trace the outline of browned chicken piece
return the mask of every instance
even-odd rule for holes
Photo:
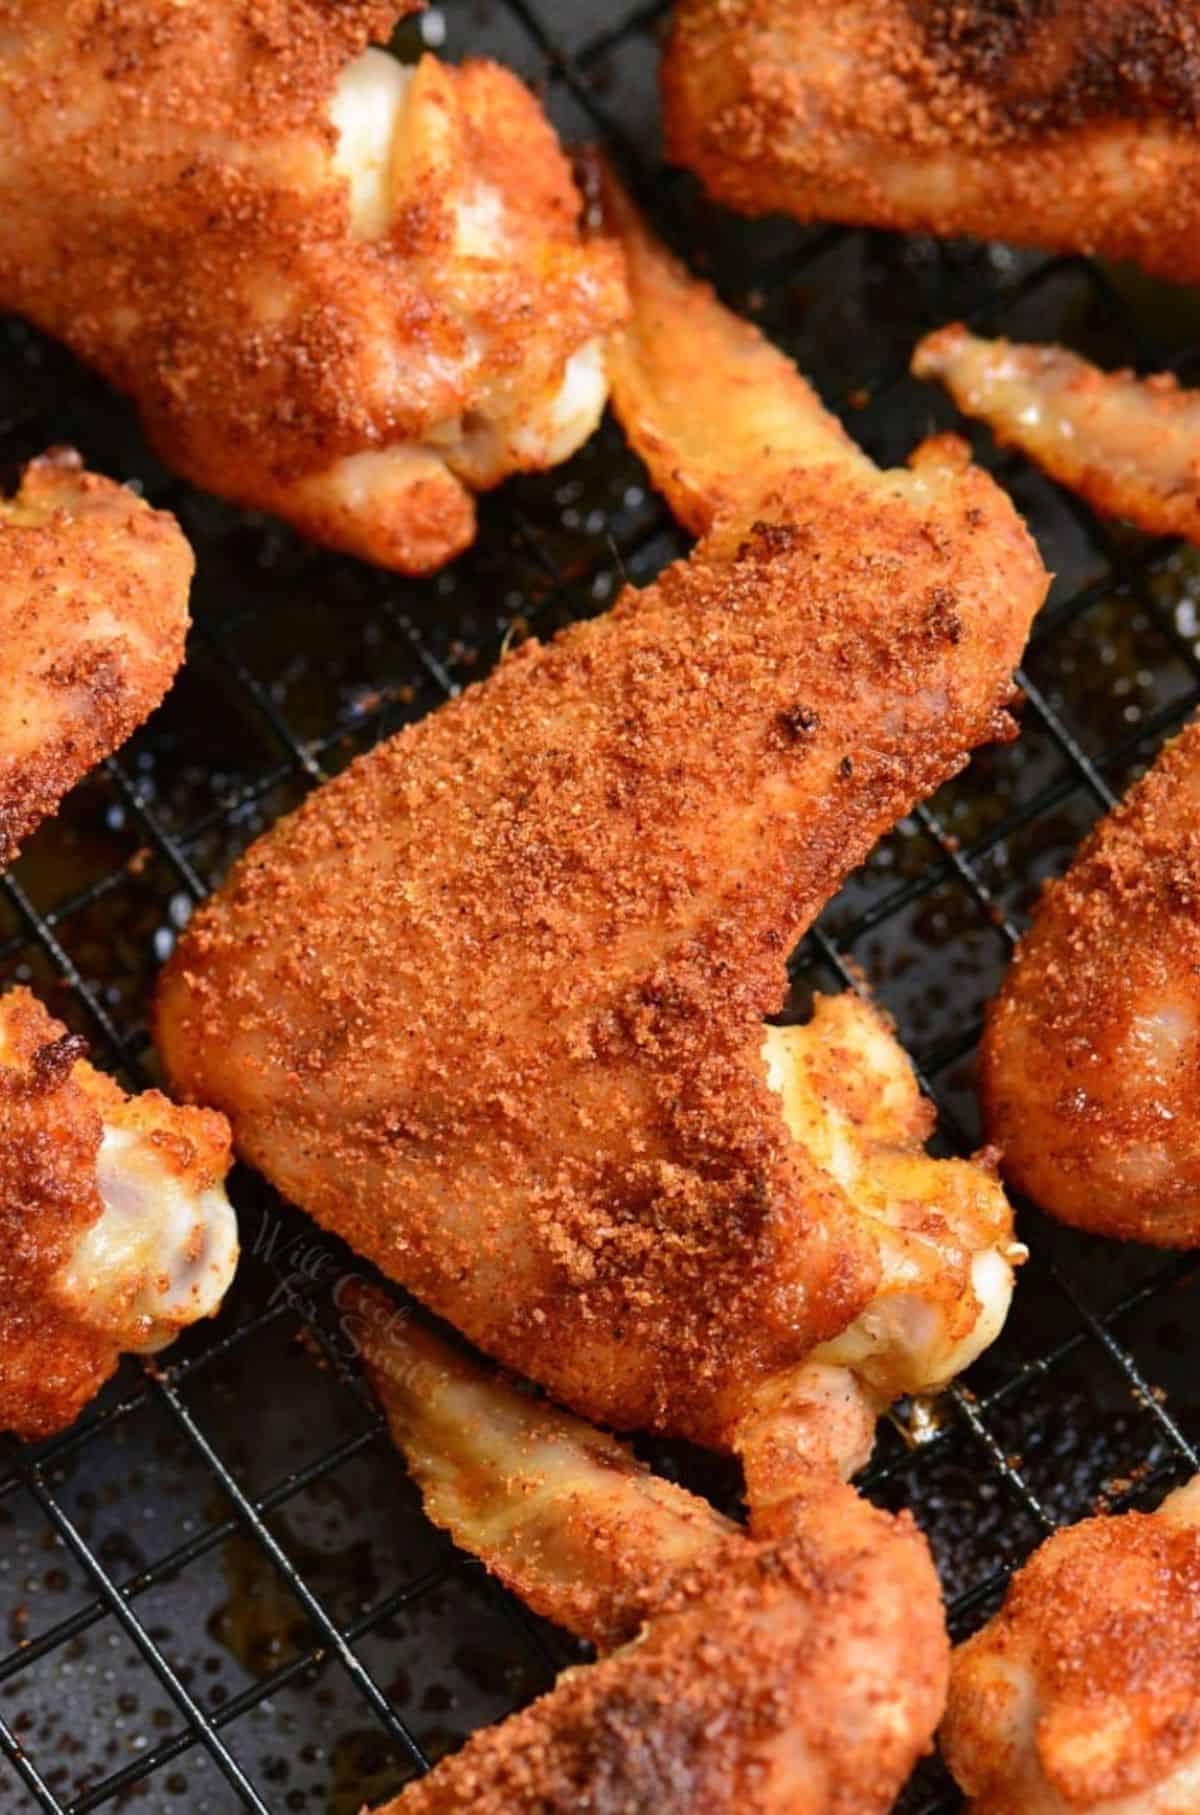
[[[1150,771],[1091,833],[1064,879],[1048,884],[988,1018],[981,1054],[981,1085],[988,1127],[1011,1181],[1053,1216],[1094,1232],[1175,1248],[1200,1244],[1200,1108],[1195,1087],[1200,1060],[1200,723],[1194,723],[1161,753]]]
[[[469,1742],[387,1806],[393,1815],[425,1815],[474,1808],[482,1815],[577,1815],[580,1810],[644,1811],[664,1815],[883,1815],[924,1750],[944,1705],[949,1650],[937,1580],[926,1545],[907,1514],[888,1517],[840,1483],[815,1480],[800,1460],[761,1497],[751,1474],[749,1535],[694,1496],[651,1475],[615,1440],[496,1379],[399,1315],[382,1295],[359,1288],[342,1300],[391,1426],[433,1517],[532,1606],[601,1646],[603,1661],[565,1672],[547,1695]]]
[[[662,74],[668,155],[697,173],[713,197],[750,215],[769,213],[947,235],[967,234],[1133,261],[1180,283],[1200,281],[1200,15],[1181,0],[842,0],[678,0]]]
[[[77,454],[59,448],[26,465],[14,495],[0,499],[0,869],[15,857],[19,843],[96,763],[116,749],[162,700],[183,660],[193,559],[190,548],[171,515],[153,510],[126,488],[84,470]]]
[[[1053,1535],[1016,1576],[1000,1613],[955,1653],[942,1747],[975,1815],[1191,1815],[1200,1805],[1200,1478],[1169,1496],[1156,1513],[1093,1518]]]
[[[984,341],[956,324],[928,336],[916,349],[911,368],[918,377],[942,380],[963,413],[986,421],[1002,445],[1016,446],[1060,483],[1075,491],[1101,512],[1124,518],[1150,534],[1181,535],[1200,545],[1200,393],[1181,389],[1172,374],[1140,379],[1130,371],[1107,373],[1058,346],[1018,346],[1004,340]]]
[[[58,337],[135,400],[154,448],[188,479],[243,504],[275,511],[312,538],[404,572],[427,572],[463,549],[474,536],[474,491],[564,459],[593,429],[604,407],[603,336],[625,310],[619,255],[607,243],[581,241],[579,194],[540,105],[515,77],[488,61],[450,68],[427,56],[412,70],[378,48],[412,0],[210,0],[167,6],[156,0],[0,0],[5,51],[0,72],[0,302]]]
[[[216,1310],[233,1274],[238,1252],[236,1222],[222,1184],[231,1161],[229,1126],[216,1112],[175,1106],[155,1090],[133,1098],[80,1057],[86,1044],[49,1016],[29,991],[16,987],[0,998],[0,1429],[40,1438],[68,1425],[115,1369],[122,1352],[150,1353],[164,1347],[185,1327]]]
[[[747,345],[774,371],[778,359],[636,230],[627,233],[636,323],[614,366],[615,401],[640,395],[655,473],[671,473],[672,495],[713,493],[714,526],[692,555],[602,618],[512,650],[488,679],[357,762],[259,840],[193,922],[163,977],[156,1030],[176,1088],[229,1114],[240,1151],[287,1194],[487,1349],[585,1415],[622,1429],[648,1425],[727,1447],[767,1397],[846,1401],[845,1456],[864,1449],[857,1374],[839,1354],[814,1385],[812,1356],[901,1283],[872,1218],[791,1127],[784,1101],[790,1046],[763,1027],[785,996],[787,953],[841,880],[903,812],[961,767],[977,742],[1008,734],[1012,674],[1047,578],[1009,499],[947,439],[920,449],[909,471],[879,473],[828,418],[797,374],[745,383]],[[902,1096],[885,1132],[847,1107],[848,1140],[907,1151],[913,1181],[883,1215],[909,1231],[937,1310],[919,1342],[939,1371],[1007,1295],[1008,1212],[992,1178],[924,1172],[923,1119]],[[660,374],[652,315],[665,306],[698,349],[690,413],[674,413],[678,357]],[[867,1056],[869,1027],[831,1018],[818,1036]],[[882,1340],[881,1392],[906,1366],[907,1347]],[[996,1278],[974,1275],[975,1255],[1000,1249]],[[753,425],[771,419],[753,459]]]

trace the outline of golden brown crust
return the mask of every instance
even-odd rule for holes
[[[780,1007],[787,950],[881,831],[1007,725],[1001,706],[1045,577],[1008,499],[950,448],[926,450],[916,477],[798,474],[746,533],[727,527],[643,594],[626,593],[608,617],[514,651],[488,680],[358,762],[260,840],[192,924],[162,980],[157,1037],[178,1091],[229,1113],[241,1152],[293,1197],[479,1342],[589,1416],[622,1427],[659,1424],[717,1441],[736,1407],[721,1402],[843,1328],[873,1290],[876,1256],[840,1192],[788,1138],[762,1063],[762,1018]]]
[[[705,535],[723,515],[744,519],[755,503],[799,468],[826,461],[866,475],[873,467],[833,415],[825,410],[798,368],[751,323],[724,308],[709,285],[697,281],[654,237],[608,167],[593,156],[594,174],[605,226],[622,248],[631,303],[629,320],[609,338],[607,359],[612,405],[622,429],[679,521],[695,535]]]
[[[1178,534],[1200,544],[1200,393],[1182,389],[1171,373],[1139,379],[1129,370],[1107,373],[1062,347],[981,340],[955,324],[926,337],[915,350],[911,368],[917,376],[942,379],[963,411],[987,422],[1001,443],[1019,447],[1055,479],[1079,493],[1099,511],[1124,518],[1151,534]]]
[[[352,229],[347,186],[333,162],[338,136],[328,114],[339,73],[371,41],[383,40],[408,4],[375,0],[213,0],[167,8],[153,0],[4,0],[0,20],[9,47],[0,76],[0,173],[7,200],[0,236],[0,300],[58,336],[138,403],[147,432],[162,456],[195,482],[247,504],[280,511],[308,534],[396,568],[422,572],[465,546],[473,526],[470,498],[434,448],[417,468],[372,475],[368,508],[360,473],[323,482],[343,457],[450,437],[514,408],[513,389],[536,394],[560,382],[566,359],[621,315],[620,263],[609,246],[580,244],[578,192],[539,104],[515,78],[491,63],[447,69],[426,57],[409,92],[423,122],[387,232],[365,237]],[[470,205],[480,185],[504,196],[505,231],[492,227],[488,254],[464,253],[457,238],[458,204]],[[481,462],[474,441],[457,462],[466,485],[491,484],[516,466],[543,464],[536,451]]]
[[[78,456],[60,448],[28,464],[14,496],[0,500],[0,868],[14,858],[19,842],[97,762],[117,748],[163,698],[183,658],[192,553],[172,516],[151,510],[129,490],[83,470]]]
[[[154,1091],[133,1099],[81,1057],[86,1044],[53,1019],[27,990],[17,987],[0,998],[0,1427],[28,1438],[44,1436],[70,1423],[117,1365],[121,1345],[99,1320],[83,1317],[59,1279],[79,1239],[104,1211],[95,1169],[103,1135],[109,1127],[152,1136],[161,1167],[197,1193],[221,1182],[230,1164],[228,1127],[212,1112],[176,1108]]]
[[[1194,723],[1162,753],[1150,771],[1088,838],[1065,878],[1048,885],[991,1010],[981,1051],[981,1084],[990,1138],[1002,1149],[1007,1176],[1051,1214],[1094,1231],[1167,1246],[1194,1246],[1200,1239],[1200,1121],[1195,1084],[1200,1056],[1200,725]]]
[[[1200,1532],[1194,1520],[1172,1515],[1170,1502],[1157,1513],[1090,1519],[1049,1539],[1015,1578],[1000,1614],[954,1654],[948,1714],[940,1737],[948,1761],[977,1815],[1027,1815],[1030,1810],[1079,1815],[1111,1807],[1169,1815],[1196,1807],[1197,1777],[1177,1778],[1200,1748]]]
[[[633,1638],[681,1576],[732,1541],[740,1547],[745,1535],[705,1501],[654,1474],[614,1437],[529,1394],[432,1334],[381,1292],[351,1279],[336,1294],[343,1333],[352,1341],[431,1521],[447,1531],[535,1611],[606,1651]]]
[[[483,1815],[627,1815],[798,1815],[884,1815],[923,1750],[944,1701],[948,1651],[937,1583],[925,1545],[907,1513],[891,1518],[837,1486],[825,1502],[791,1509],[791,1532],[768,1544],[733,1540],[710,1563],[685,1574],[634,1643],[593,1666],[565,1673],[547,1696],[480,1735],[388,1806],[391,1815],[437,1815],[474,1807]]]
[[[739,209],[950,234],[964,233],[1133,259],[1167,277],[1187,282],[1200,276],[1200,23],[1193,7],[1170,0],[858,0],[832,8],[806,0],[684,0],[678,5],[663,76],[669,154],[698,172],[713,195]]]

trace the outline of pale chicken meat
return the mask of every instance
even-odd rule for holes
[[[0,1429],[39,1438],[69,1424],[116,1367],[122,1352],[152,1353],[164,1347],[187,1325],[217,1310],[238,1259],[236,1221],[222,1184],[231,1161],[229,1127],[216,1112],[175,1106],[155,1091],[131,1098],[81,1056],[86,1044],[53,1019],[27,990],[15,987],[0,998]]]
[[[625,310],[619,255],[602,241],[582,242],[579,192],[540,105],[515,77],[490,62],[401,64],[380,46],[406,10],[405,0],[204,0],[165,8],[155,0],[5,0],[0,12],[5,51],[0,70],[0,305],[27,315],[134,398],[154,448],[189,480],[241,503],[277,512],[310,537],[400,571],[428,572],[472,541],[475,490],[563,459],[595,428],[606,399],[602,337]]]
[[[1062,347],[980,339],[956,324],[928,336],[916,349],[911,368],[917,376],[943,381],[963,413],[985,421],[1002,444],[1019,448],[1058,482],[1078,493],[1099,511],[1125,519],[1150,534],[1179,535],[1200,544],[1200,393],[1182,389],[1171,373],[1141,379],[1129,371],[1107,373]]]
[[[358,761],[253,846],[183,938],[159,990],[156,1037],[176,1089],[229,1115],[239,1150],[282,1190],[488,1350],[585,1415],[618,1428],[653,1427],[729,1448],[748,1418],[792,1395],[801,1427],[831,1394],[846,1411],[845,1457],[863,1451],[859,1379],[878,1379],[872,1402],[957,1365],[1001,1313],[1008,1289],[1009,1217],[990,1175],[934,1168],[919,1155],[926,1122],[902,1087],[903,1113],[859,1126],[862,1103],[840,1098],[839,1156],[815,1156],[789,1125],[783,1089],[800,1037],[767,1033],[786,991],[786,955],[839,882],[904,811],[962,766],[976,743],[1008,733],[1013,670],[1047,580],[1007,497],[948,440],[923,447],[908,471],[880,473],[830,419],[794,368],[685,275],[615,202],[633,292],[634,325],[613,351],[613,399],[651,463],[705,540],[645,591],[626,590],[610,615],[510,650],[491,677]],[[808,1054],[828,1036],[864,1064],[884,1044],[889,1079],[900,1066],[880,1023],[846,1009],[814,1022]],[[883,1298],[891,1305],[850,1347],[818,1355]],[[898,1150],[866,1184],[878,1141]],[[906,1281],[930,1309],[911,1320]]]
[[[1048,884],[988,1017],[981,1053],[981,1084],[989,1136],[1002,1151],[1006,1176],[1051,1215],[1093,1232],[1174,1248],[1200,1244],[1200,1115],[1195,1084],[1200,1061],[1200,724],[1193,722],[1089,836],[1064,879]]]
[[[130,490],[84,470],[77,454],[58,448],[25,466],[14,494],[0,500],[0,869],[12,861],[22,841],[85,773],[122,743],[162,699],[183,660],[193,559],[185,538],[170,514],[153,511]]]
[[[1194,5],[1175,0],[842,0],[676,0],[662,78],[668,156],[695,171],[713,197],[739,210],[947,235],[965,234],[1136,261],[1152,272],[1183,283],[1200,281],[1200,19]]]
[[[504,1383],[400,1316],[381,1294],[359,1288],[341,1297],[347,1320],[431,1517],[536,1609],[600,1646],[602,1661],[565,1672],[548,1695],[481,1734],[386,1806],[392,1815],[437,1815],[472,1807],[482,1815],[574,1815],[583,1810],[644,1811],[667,1815],[884,1815],[931,1736],[944,1702],[949,1649],[937,1580],[925,1543],[907,1515],[888,1517],[838,1482],[816,1481],[803,1460],[765,1486],[748,1472],[748,1534],[692,1495],[650,1474],[615,1440]]]
[[[933,1158],[923,1150],[936,1120],[932,1106],[919,1089],[911,1064],[879,1010],[849,993],[818,999],[807,1025],[767,1028],[763,1051],[768,1083],[778,1093],[788,1135],[846,1196],[860,1229],[870,1231],[880,1271],[870,1300],[842,1332],[816,1348],[805,1367],[774,1382],[739,1426],[737,1444],[744,1456],[757,1436],[777,1442],[784,1399],[789,1403],[794,1443],[815,1458],[825,1449],[836,1470],[847,1476],[868,1460],[877,1416],[901,1395],[935,1395],[967,1368],[1001,1331],[1010,1304],[1014,1269],[1026,1252],[1014,1238],[1012,1212],[995,1173],[996,1154],[987,1151],[970,1161]]]
[[[974,1815],[1191,1815],[1200,1805],[1200,1481],[1195,1480],[1166,1499],[1155,1513],[1092,1518],[1053,1535],[1016,1576],[999,1614],[955,1652],[942,1748]]]

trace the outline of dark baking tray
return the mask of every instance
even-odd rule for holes
[[[355,1261],[247,1174],[234,1178],[247,1255],[219,1319],[187,1336],[156,1371],[130,1361],[73,1430],[33,1451],[0,1444],[0,1808],[84,1811],[130,1804],[167,1815],[258,1809],[348,1815],[543,1688],[577,1649],[529,1616],[428,1526],[349,1364],[330,1297]],[[162,711],[39,832],[0,887],[0,983],[25,979],[128,1080],[154,1077],[145,1019],[153,976],[195,903],[251,838],[324,775],[487,670],[506,634],[604,609],[625,577],[643,583],[685,545],[611,424],[565,468],[511,484],[484,503],[478,545],[437,579],[414,584],[305,547],[279,526],[187,490],[147,455],[129,412],[62,352],[15,322],[0,325],[0,458],[12,463],[58,440],[177,512],[199,555],[190,661]],[[863,974],[891,1013],[938,1103],[947,1145],[968,1150],[979,1136],[970,1075],[980,1016],[1038,887],[1200,697],[1200,560],[1182,548],[1117,531],[980,435],[977,452],[1014,492],[1058,578],[1028,651],[1021,741],[989,752],[880,844],[793,958],[794,1003]],[[602,138],[632,167],[663,231],[796,358],[874,456],[895,462],[951,412],[904,372],[916,336],[956,316],[1010,336],[1058,337],[1104,361],[1197,373],[1200,304],[1108,275],[1088,262],[836,229],[742,222],[704,206],[689,180],[660,169],[655,78],[664,7],[618,7],[598,29],[592,7],[553,0],[458,0],[403,28],[400,47],[498,56],[533,80],[568,139]],[[987,1615],[1016,1565],[1052,1526],[1102,1506],[1147,1504],[1198,1466],[1200,1386],[1187,1346],[1199,1303],[1192,1261],[1076,1237],[1023,1209],[1021,1231],[1032,1250],[1006,1334],[935,1411],[923,1443],[903,1411],[884,1427],[866,1490],[888,1506],[910,1505],[933,1542],[957,1635]],[[737,1488],[723,1464],[659,1446],[658,1464],[725,1501]],[[901,1804],[914,1815],[958,1806],[940,1767],[931,1761]]]

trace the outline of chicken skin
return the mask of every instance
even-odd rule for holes
[[[986,421],[1002,444],[1018,447],[1054,479],[1083,497],[1099,511],[1124,518],[1151,534],[1180,535],[1200,545],[1200,393],[1181,389],[1172,374],[1139,379],[1129,371],[1107,374],[1071,352],[1056,346],[1018,346],[1006,341],[979,339],[957,324],[928,336],[916,349],[911,368],[918,377],[941,379],[963,412]]]
[[[981,1051],[981,1086],[989,1134],[1001,1150],[1007,1176],[1047,1212],[1089,1231],[1172,1248],[1200,1244],[1200,1119],[1195,1086],[1200,1057],[1200,723],[1193,723],[1161,753],[1151,770],[1086,840],[1065,878],[1048,884],[989,1016]]]
[[[116,1367],[122,1352],[154,1353],[195,1320],[215,1311],[233,1275],[237,1256],[236,1222],[222,1183],[231,1161],[229,1130],[223,1117],[210,1111],[176,1107],[154,1090],[132,1098],[80,1056],[85,1043],[51,1018],[28,991],[16,987],[0,998],[0,1427],[28,1438],[43,1437],[69,1424]]]
[[[12,861],[22,840],[89,769],[119,746],[162,699],[183,660],[193,559],[188,545],[172,516],[152,510],[125,487],[84,471],[78,455],[59,448],[26,465],[16,493],[0,500],[0,869]]]
[[[448,68],[429,56],[409,70],[377,46],[412,4],[390,0],[204,0],[176,7],[149,0],[0,0],[5,49],[0,78],[0,302],[59,338],[135,400],[156,451],[191,481],[243,504],[275,511],[311,538],[407,573],[433,570],[472,541],[475,490],[563,459],[593,430],[605,403],[602,337],[625,309],[619,255],[600,240],[584,245],[579,229],[580,198],[548,122],[524,85],[491,62]]]
[[[1152,272],[1182,282],[1200,281],[1200,16],[1180,0],[844,0],[833,7],[810,0],[678,0],[662,75],[668,155],[696,172],[714,198],[751,215],[779,211],[797,217],[951,235],[967,234],[1136,261]]]
[[[921,448],[908,471],[880,473],[828,418],[801,377],[619,213],[634,295],[634,328],[614,353],[614,397],[675,494],[708,495],[711,527],[694,553],[641,593],[628,588],[609,615],[511,650],[489,678],[362,758],[259,840],[193,921],[163,976],[156,1017],[159,1047],[178,1092],[228,1113],[240,1152],[288,1195],[488,1350],[585,1416],[618,1428],[655,1427],[726,1448],[766,1391],[773,1401],[897,1279],[872,1216],[789,1128],[771,1059],[786,1073],[789,1043],[763,1028],[784,999],[786,955],[841,880],[903,812],[961,767],[977,742],[1009,734],[1010,680],[1047,578],[1009,499],[947,439]],[[975,1293],[974,1252],[1008,1244],[1007,1214],[990,1177],[947,1176],[923,1205],[906,1183],[897,1224],[953,1256],[943,1277]],[[884,1136],[905,1150],[922,1196],[921,1118],[904,1116]],[[697,348],[688,411],[675,411],[685,343]],[[947,1323],[930,1353],[951,1354],[958,1336]],[[675,323],[671,355],[656,368],[665,320]],[[807,1372],[796,1389],[808,1409],[815,1389]],[[840,1355],[821,1384],[836,1394]]]
[[[955,1653],[942,1747],[975,1815],[1191,1815],[1200,1805],[1200,1480],[1168,1496],[1156,1513],[1091,1518],[1050,1538],[1015,1578],[1000,1613]]]
[[[499,1381],[401,1317],[381,1294],[359,1288],[343,1303],[396,1439],[435,1519],[530,1604],[601,1647],[602,1662],[565,1672],[548,1695],[480,1735],[389,1804],[388,1815],[438,1815],[471,1807],[483,1815],[577,1815],[577,1810],[652,1810],[663,1815],[884,1815],[928,1742],[945,1701],[949,1649],[936,1576],[924,1541],[906,1514],[890,1518],[838,1483],[815,1486],[803,1462],[765,1488],[749,1474],[749,1535],[694,1496],[651,1475],[616,1441]]]

